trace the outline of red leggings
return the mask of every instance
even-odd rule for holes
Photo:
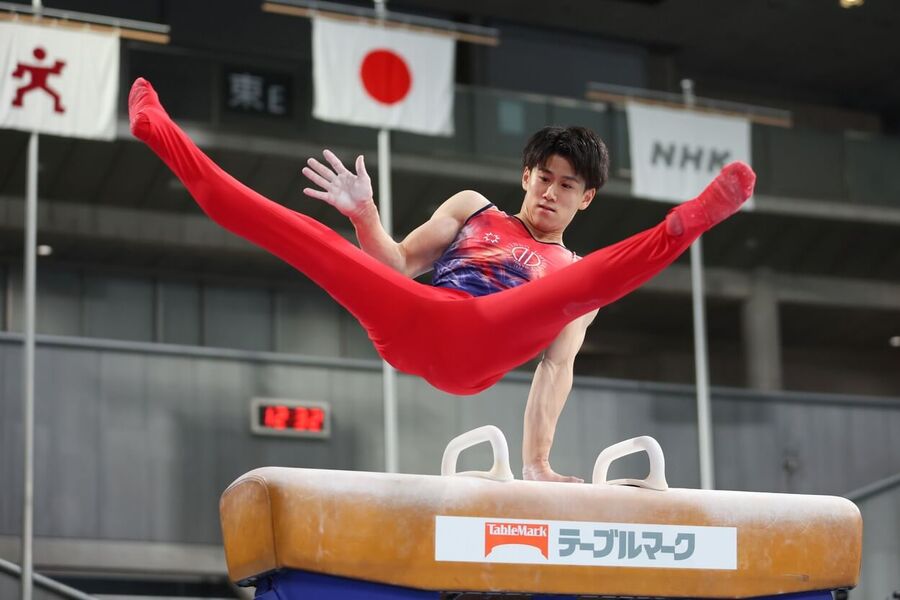
[[[423,377],[434,387],[455,394],[474,394],[491,386],[512,369],[537,355],[574,319],[625,296],[668,266],[709,226],[705,219],[697,219],[688,202],[676,208],[684,217],[685,232],[675,237],[666,232],[665,223],[592,253],[580,261],[539,280],[477,299],[464,292],[428,286],[410,279],[377,261],[321,223],[269,200],[238,182],[209,159],[161,109],[149,112],[151,120],[140,136],[180,179],[206,214],[221,226],[276,255],[312,279],[361,322],[380,355],[398,370]]]

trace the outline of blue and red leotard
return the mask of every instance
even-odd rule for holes
[[[578,259],[577,255],[560,244],[537,241],[531,234],[522,221],[499,210],[491,203],[470,216],[451,244],[435,263],[432,285],[465,291],[475,297],[496,293],[545,276],[573,263]]]

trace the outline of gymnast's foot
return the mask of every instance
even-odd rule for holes
[[[168,119],[169,117],[160,103],[157,94],[149,82],[143,78],[137,78],[130,91],[128,102],[130,126],[132,132],[135,137],[145,142],[149,142],[152,132],[152,124],[160,118]]]
[[[737,160],[725,166],[714,180],[694,199],[681,205],[670,212],[666,219],[666,227],[668,234],[676,236],[681,235],[685,230],[699,227],[705,230],[716,225],[738,211],[743,203],[752,195],[756,179],[756,175],[748,165]]]
[[[526,465],[523,469],[523,480],[548,481],[570,483],[584,483],[583,479],[577,477],[560,475],[553,471],[549,464],[542,464],[538,465]]]

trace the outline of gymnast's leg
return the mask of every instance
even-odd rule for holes
[[[399,369],[422,376],[438,388],[455,393],[475,393],[490,386],[507,371],[529,359],[547,345],[570,320],[624,296],[670,264],[700,233],[735,211],[752,190],[752,171],[747,167],[727,169],[698,198],[674,209],[667,220],[657,227],[592,254],[577,263],[543,279],[504,292],[477,299],[467,299],[467,294],[422,286],[372,258],[317,221],[290,210],[257,194],[221,170],[170,120],[149,83],[138,78],[128,100],[133,134],[146,143],[178,176],[204,211],[218,224],[277,255],[315,281],[362,323],[380,354]]]
[[[445,361],[469,365],[472,381],[490,382],[541,352],[568,323],[580,316],[611,303],[639,287],[668,266],[689,247],[697,237],[738,210],[752,193],[756,174],[744,163],[731,163],[721,172],[698,197],[674,208],[659,225],[588,255],[578,262],[543,278],[509,290],[445,308],[441,320],[434,325],[442,331],[434,333],[445,341]],[[448,382],[432,381],[439,388]],[[462,330],[463,336],[452,335]]]
[[[170,118],[160,103],[154,90],[146,80],[137,79],[128,98],[132,133],[149,146],[176,174],[205,213],[221,226],[280,257],[313,280],[353,314],[368,331],[370,337],[381,353],[394,337],[404,338],[407,327],[405,317],[424,296],[445,297],[439,291],[411,280],[374,259],[321,223],[269,200],[245,186],[226,173],[204,154]]]
[[[674,208],[660,224],[612,245],[591,253],[576,263],[542,279],[486,299],[497,304],[495,311],[502,312],[509,321],[517,321],[535,313],[547,315],[547,321],[556,322],[550,328],[562,326],[579,316],[613,302],[639,287],[667,267],[691,245],[700,235],[739,210],[740,206],[751,196],[756,176],[747,164],[736,162],[727,165],[711,183],[697,197]]]

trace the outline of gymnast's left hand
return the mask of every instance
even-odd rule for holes
[[[355,165],[356,174],[348,170],[334,153],[326,149],[322,153],[330,167],[323,164],[314,158],[309,158],[302,172],[311,182],[323,189],[305,188],[303,191],[306,195],[329,203],[345,216],[352,219],[374,205],[372,186],[370,178],[366,171],[363,156],[358,156]]]

